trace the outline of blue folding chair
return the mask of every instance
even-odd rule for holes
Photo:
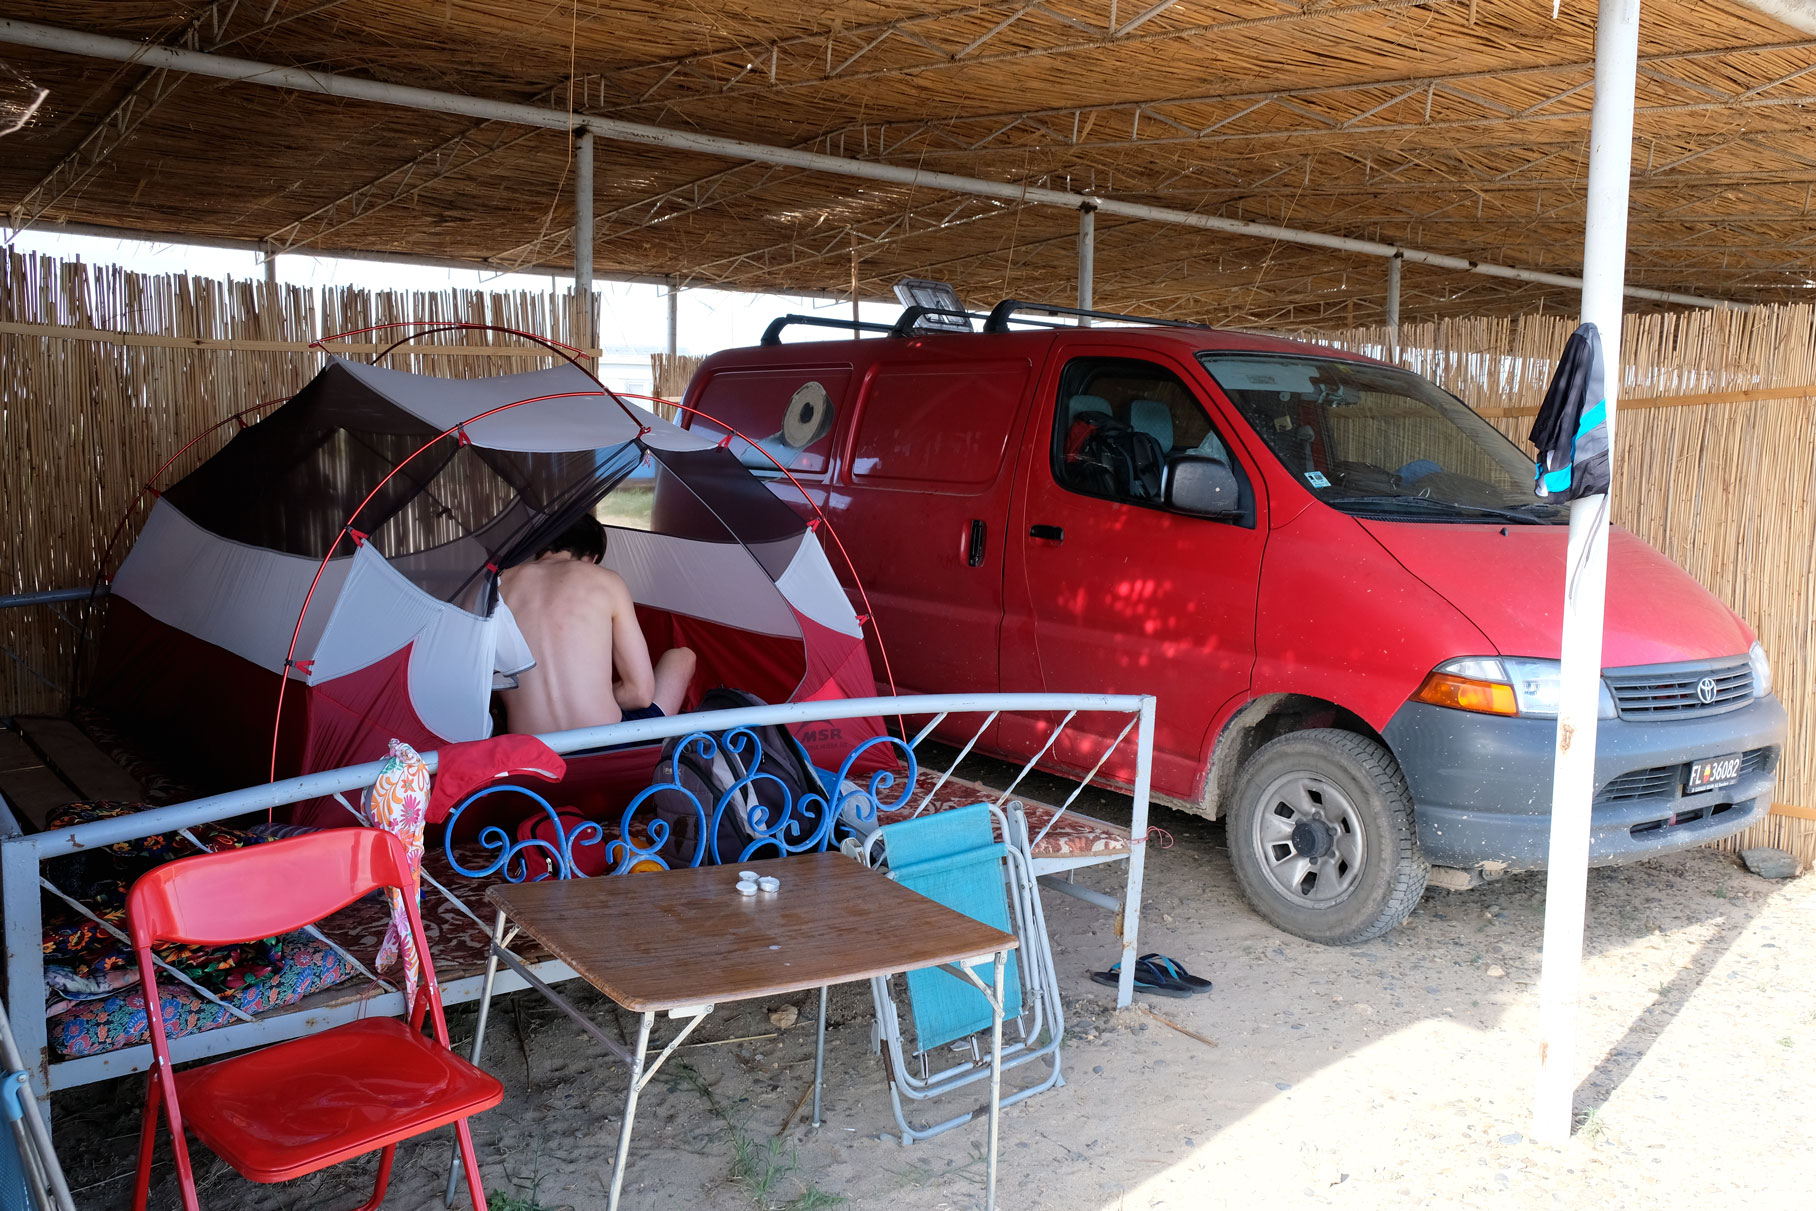
[[[73,1211],[72,1199],[56,1155],[51,1147],[42,1117],[3,1008],[0,1008],[0,1211]]]
[[[865,857],[873,867],[883,867],[895,881],[949,908],[1017,936],[1020,948],[1010,954],[1004,976],[1004,1025],[1018,1037],[1003,1039],[1003,1072],[1037,1060],[1046,1061],[1036,1082],[1001,1096],[1004,1107],[1063,1083],[1059,1052],[1064,1030],[1063,1012],[1037,887],[1031,874],[1027,826],[1017,803],[1007,813],[981,802],[883,826],[866,842]],[[947,971],[936,968],[872,980],[877,1016],[871,1046],[884,1054],[894,1113],[906,1144],[956,1127],[988,1112],[982,1105],[928,1127],[910,1124],[903,1100],[933,1101],[991,1075],[986,1041],[995,1018],[988,1000],[976,987]],[[905,1042],[897,999],[898,980],[906,995],[914,1040]]]

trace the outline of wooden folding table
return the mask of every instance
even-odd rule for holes
[[[814,989],[820,990],[814,1081],[814,1122],[819,1123],[827,986],[937,966],[951,971],[980,989],[994,1010],[987,1155],[986,1209],[993,1208],[999,1131],[1004,965],[1018,939],[936,903],[841,854],[821,853],[724,866],[492,886],[486,894],[498,911],[471,1059],[479,1064],[497,965],[502,962],[518,973],[631,1070],[610,1194],[610,1211],[618,1206],[638,1095],[654,1074],[718,1003],[777,996]],[[569,1003],[506,948],[518,930],[529,935],[614,1002],[640,1016],[636,1045],[627,1049]],[[687,1022],[652,1061],[646,1063],[652,1029],[658,1013]],[[740,868],[779,878],[780,891],[743,897],[736,888]],[[990,985],[974,969],[987,961],[994,967]]]

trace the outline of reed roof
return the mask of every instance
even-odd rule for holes
[[[1580,264],[1593,54],[1593,0],[1480,0],[871,0],[571,3],[555,0],[11,0],[11,17],[340,73],[969,175],[1074,190],[1574,275]],[[390,252],[530,269],[571,265],[571,145],[566,134],[186,76],[0,44],[0,59],[51,95],[0,156],[0,202],[16,223],[65,222],[261,241],[278,250]],[[1066,302],[1075,290],[1077,216],[1061,211],[600,140],[597,144],[596,268],[747,288],[849,290],[881,298],[906,274],[950,279],[973,304],[1009,295]],[[1628,282],[1742,301],[1808,301],[1816,278],[1816,38],[1733,0],[1647,0],[1642,20]],[[1097,305],[1235,323],[1318,327],[1379,321],[1386,273],[1379,259],[1099,215],[1096,240]],[[1409,265],[1404,275],[1404,318],[1576,308],[1574,292]]]

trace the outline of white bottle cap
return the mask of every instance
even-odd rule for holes
[[[736,885],[738,894],[745,896],[755,896],[758,890],[757,885],[753,883],[744,882],[740,882]]]
[[[780,879],[772,876],[765,876],[759,880],[758,885],[762,891],[769,893],[773,893],[779,890],[780,884]]]

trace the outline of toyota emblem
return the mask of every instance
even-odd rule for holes
[[[1706,676],[1697,683],[1697,695],[1701,703],[1705,705],[1714,703],[1716,697],[1717,689],[1715,679]]]

